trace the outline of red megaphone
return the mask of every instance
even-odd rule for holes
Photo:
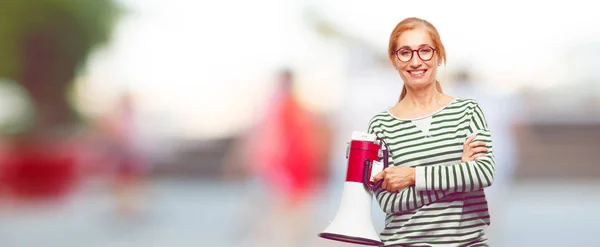
[[[371,178],[379,171],[388,167],[389,148],[386,143],[375,135],[356,131],[352,132],[352,139],[348,147],[346,157],[348,161],[346,180],[344,185],[340,207],[333,221],[319,236],[326,239],[356,244],[379,246],[383,245],[377,234],[373,225],[371,216],[372,194],[375,189],[381,186],[382,180],[375,185]],[[385,149],[381,149],[382,145],[385,145]]]

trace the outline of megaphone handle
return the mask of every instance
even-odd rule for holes
[[[389,154],[388,150],[384,150],[383,155],[383,163],[384,169],[388,167],[389,165]]]
[[[390,149],[387,143],[381,138],[377,137],[377,139],[381,141],[382,145],[385,146],[385,150],[383,150],[383,167],[384,169],[388,167],[389,165],[389,151]]]
[[[370,180],[370,177],[369,177],[371,169],[372,169],[372,164],[370,160],[369,159],[365,159],[365,162],[363,174],[363,184],[366,190],[367,189],[369,191],[374,191],[382,185],[383,181],[383,180],[378,181],[378,182],[373,185],[371,185],[369,184]]]

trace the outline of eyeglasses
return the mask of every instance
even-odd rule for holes
[[[416,50],[403,48],[400,49],[395,52],[396,56],[399,60],[403,62],[407,62],[411,60],[413,57],[414,52],[417,52],[418,57],[422,60],[424,61],[428,61],[432,59],[436,49],[429,46],[423,46]]]

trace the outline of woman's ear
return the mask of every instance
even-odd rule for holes
[[[396,60],[391,56],[390,55],[390,60],[392,65],[394,69],[394,70],[398,70],[398,65]]]

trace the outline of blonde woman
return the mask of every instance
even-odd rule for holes
[[[383,211],[387,214],[385,227],[380,236],[386,246],[488,246],[488,240],[484,231],[490,221],[484,189],[493,183],[495,172],[495,162],[492,147],[492,141],[483,112],[475,100],[458,98],[444,94],[440,84],[436,79],[437,68],[446,61],[446,52],[438,32],[432,24],[425,20],[417,18],[407,18],[399,23],[392,32],[389,44],[389,57],[393,66],[397,71],[404,83],[399,102],[391,108],[376,114],[369,123],[369,133],[374,133],[390,145],[390,167],[376,175],[376,181],[383,180],[382,188],[375,192],[376,198]]]

